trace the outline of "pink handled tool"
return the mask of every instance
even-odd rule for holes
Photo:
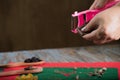
[[[119,2],[120,2],[120,0],[117,0],[106,4],[103,8],[92,10],[88,10],[80,12],[75,11],[73,15],[72,13],[72,27],[71,25],[72,29],[72,32],[75,33],[80,33],[82,35],[84,34],[81,32],[81,28],[83,28],[95,15],[100,12],[106,9],[111,7]]]

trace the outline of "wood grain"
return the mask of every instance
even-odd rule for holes
[[[101,61],[107,62],[111,62],[115,61],[119,62],[120,60],[120,46],[119,44],[117,45],[110,45],[94,46],[80,47],[64,48],[54,49],[50,49],[34,50],[24,51],[8,52],[1,52],[0,55],[0,64],[6,64],[10,62],[21,62],[25,60],[26,58],[30,58],[34,56],[46,61],[47,62],[103,62]]]

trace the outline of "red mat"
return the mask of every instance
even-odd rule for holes
[[[71,68],[69,67],[81,67],[84,68],[82,67],[87,68],[91,67],[96,68],[102,67],[113,68],[117,68],[118,69],[118,73],[119,79],[120,80],[120,62],[93,62],[95,63],[89,62],[47,62],[41,65],[38,66],[45,67],[65,67],[63,68],[67,67]],[[13,76],[5,77],[0,77],[0,80],[15,80],[15,79],[17,75]],[[15,68],[7,68],[3,70],[5,71],[14,70],[24,68],[22,67],[17,67]]]

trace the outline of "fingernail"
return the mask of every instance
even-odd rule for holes
[[[86,27],[83,27],[81,30],[81,31],[85,31]]]

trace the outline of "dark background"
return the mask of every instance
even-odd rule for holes
[[[42,49],[47,48],[51,48],[70,47],[75,47],[79,46],[94,45],[90,42],[86,41],[83,39],[78,35],[73,34],[70,30],[71,30],[71,15],[75,10],[80,11],[85,10],[89,8],[93,1],[94,0],[0,0],[0,51],[6,51],[23,50]]]

